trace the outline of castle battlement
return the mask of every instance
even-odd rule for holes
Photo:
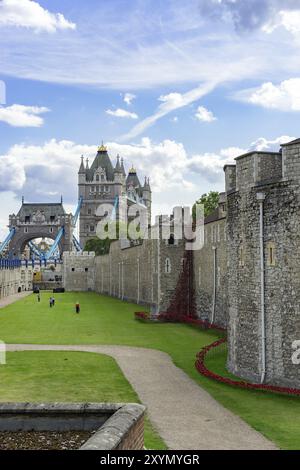
[[[63,254],[63,258],[77,258],[90,257],[94,258],[95,256],[95,252],[91,252],[85,251],[81,252],[69,251],[65,251]]]

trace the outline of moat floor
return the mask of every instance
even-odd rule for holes
[[[134,319],[134,312],[141,310],[141,306],[91,292],[69,292],[55,295],[55,308],[49,308],[50,292],[42,292],[40,303],[34,294],[0,309],[0,340],[12,345],[64,345],[57,348],[98,348],[98,352],[109,351],[116,357],[123,371],[143,402],[149,407],[149,413],[154,427],[158,424],[161,435],[170,447],[194,447],[196,438],[198,447],[210,448],[213,442],[224,447],[242,448],[246,440],[246,448],[272,446],[271,442],[280,449],[299,449],[300,423],[300,398],[266,392],[245,390],[218,383],[199,374],[195,367],[196,354],[204,347],[220,338],[220,333],[213,330],[204,330],[180,323],[144,323]],[[52,372],[52,379],[37,366],[37,372],[24,359],[23,367],[21,359],[14,381],[26,385],[26,401],[36,400],[38,385],[56,379],[55,366]],[[226,351],[217,350],[208,359],[211,370],[226,376]],[[76,400],[76,381],[84,387],[84,374],[81,368],[70,379],[75,388],[70,390],[62,380],[60,392],[67,396],[67,401]],[[101,400],[102,392],[93,381],[89,386],[89,394]],[[12,386],[5,400],[20,401]],[[46,387],[42,400],[56,401],[56,394],[49,395]],[[148,447],[156,449],[159,444],[149,434]],[[114,401],[118,390],[113,388],[110,395],[106,394],[106,399]],[[80,316],[75,313],[74,305],[78,300],[81,306]],[[86,354],[86,362],[93,362],[90,354]],[[182,433],[186,434],[184,443],[179,443]],[[78,398],[86,400],[86,396],[83,392]],[[111,373],[105,377],[111,383]],[[132,401],[132,396],[128,396],[125,401]],[[49,363],[54,361],[49,357]]]
[[[180,369],[176,367],[169,356],[165,353],[155,350],[122,346],[94,346],[86,345],[72,346],[30,345],[12,344],[7,346],[8,351],[39,350],[80,351],[106,354],[112,356],[118,363],[124,374],[139,396],[140,400],[147,406],[149,418],[170,449],[195,449],[199,450],[230,449],[276,449],[275,445],[254,430],[241,419],[222,406],[192,380]]]

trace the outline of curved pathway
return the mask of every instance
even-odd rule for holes
[[[170,357],[165,353],[156,350],[140,348],[121,346],[50,345],[7,345],[7,351],[34,350],[59,350],[92,352],[110,355],[117,361],[122,371],[137,393],[140,399],[147,407],[149,418],[170,449],[202,450],[229,449],[276,449],[275,445],[249,426],[245,422],[221,405],[182,371],[174,365]]]
[[[0,309],[5,307],[26,297],[32,294],[32,291],[23,291],[23,292],[4,297],[0,299]]]

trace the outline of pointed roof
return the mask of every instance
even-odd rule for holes
[[[114,169],[107,151],[107,148],[102,144],[103,145],[99,146],[98,151],[92,164],[91,167],[87,173],[88,173],[88,177],[91,181],[93,178],[94,172],[100,167],[106,171],[106,176],[108,181],[113,181],[114,177]]]
[[[150,182],[149,178],[145,177],[145,181],[144,183],[143,190],[147,190],[150,191]]]
[[[132,167],[129,171],[126,181],[126,186],[130,186],[131,184],[135,189],[136,187],[141,188],[141,185],[135,169],[133,166]]]
[[[123,176],[126,176],[126,174],[124,166],[124,161],[122,156],[121,161],[121,169]]]
[[[84,163],[83,162],[84,158],[82,154],[81,158],[81,162],[80,167],[78,173],[85,173]]]
[[[120,163],[120,157],[118,153],[117,157],[117,161],[114,171],[114,173],[122,173],[122,171]]]

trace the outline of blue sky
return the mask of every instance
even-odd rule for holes
[[[68,209],[77,201],[77,172],[81,153],[91,159],[102,139],[107,143],[113,160],[118,152],[125,158],[128,168],[132,163],[137,167],[142,180],[144,175],[151,176],[155,214],[174,205],[190,204],[203,193],[211,189],[223,190],[223,166],[248,149],[278,149],[281,143],[299,135],[300,87],[299,57],[300,49],[300,5],[298,0],[187,0],[183,2],[178,0],[0,0],[0,29],[1,41],[0,64],[0,146],[0,225],[2,232],[10,212],[17,211],[22,194],[28,200],[58,201],[62,192]]]

